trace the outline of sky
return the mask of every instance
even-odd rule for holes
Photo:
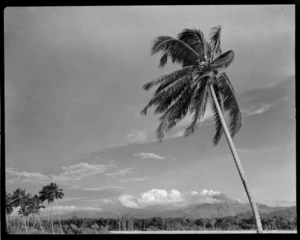
[[[200,28],[208,40],[211,27],[222,25],[221,46],[224,52],[232,49],[235,53],[235,62],[228,68],[227,73],[235,89],[242,113],[243,127],[234,140],[250,185],[257,201],[275,205],[286,202],[295,202],[296,197],[295,148],[295,115],[292,78],[295,74],[295,10],[293,5],[234,5],[230,6],[200,5],[196,6],[111,6],[89,7],[7,7],[4,12],[5,96],[6,191],[11,192],[20,187],[33,194],[37,193],[44,185],[55,182],[64,189],[65,195],[59,206],[63,210],[98,210],[109,209],[118,204],[128,208],[141,208],[151,205],[180,201],[185,202],[192,194],[202,196],[220,192],[245,202],[246,196],[224,136],[217,148],[212,146],[213,127],[209,110],[202,125],[194,135],[188,138],[181,138],[183,127],[187,125],[190,118],[183,119],[179,126],[169,133],[163,143],[156,142],[155,133],[159,116],[153,115],[151,109],[145,118],[138,114],[152,95],[151,91],[146,93],[141,87],[146,83],[165,73],[180,67],[168,63],[164,69],[158,68],[160,54],[151,56],[151,44],[155,37],[165,35],[174,37],[185,28]]]

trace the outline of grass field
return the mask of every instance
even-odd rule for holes
[[[242,231],[111,231],[112,234],[256,234],[256,231],[254,230],[246,230]],[[289,231],[275,230],[272,230],[268,231],[264,231],[264,234],[295,234],[298,232],[295,230]]]

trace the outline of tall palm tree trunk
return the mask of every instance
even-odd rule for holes
[[[52,227],[52,232],[54,235],[54,231],[53,220],[53,208],[51,204],[51,213]]]
[[[60,216],[58,210],[58,199],[56,199],[55,203],[56,201],[57,213],[59,222],[61,230],[62,235],[63,234],[62,225],[61,226]]]
[[[34,228],[36,224],[36,215],[34,213],[33,217],[34,215],[34,219],[33,228]]]
[[[39,215],[37,215],[38,220],[41,228],[42,232],[44,232],[41,222],[40,217],[39,219]]]
[[[21,205],[21,209],[23,221],[25,225],[25,230],[27,233],[26,219]]]
[[[6,226],[7,230],[10,225],[11,228],[11,224],[9,222],[8,215],[6,211]]]
[[[257,233],[261,233],[263,232],[260,218],[258,210],[256,204],[248,186],[247,180],[239,158],[232,139],[228,129],[224,118],[218,102],[214,90],[213,85],[210,85],[210,91],[213,98],[214,103],[216,107],[226,136],[227,140],[229,146],[234,159],[236,165],[243,184],[250,203],[255,219],[256,229],[257,227]]]

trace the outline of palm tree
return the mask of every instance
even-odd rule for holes
[[[12,206],[16,207],[20,207],[19,214],[23,218],[25,227],[25,231],[27,232],[27,228],[26,224],[25,213],[26,204],[27,204],[29,197],[30,199],[30,194],[26,194],[25,191],[25,189],[23,190],[19,188],[15,191],[14,191],[12,196],[11,198]]]
[[[156,108],[154,113],[161,114],[160,123],[157,129],[157,138],[162,141],[164,134],[172,128],[189,113],[194,115],[190,125],[185,130],[184,136],[188,136],[194,133],[204,115],[209,102],[213,111],[216,130],[213,140],[213,144],[217,146],[224,132],[232,154],[251,206],[255,218],[257,231],[258,233],[262,232],[262,228],[260,219],[256,204],[249,189],[244,172],[232,139],[241,127],[241,115],[233,87],[227,75],[224,71],[234,60],[234,52],[230,50],[222,54],[220,40],[221,26],[212,28],[210,35],[210,42],[206,41],[202,32],[196,29],[185,29],[174,38],[167,36],[158,36],[153,43],[152,50],[152,55],[161,51],[163,54],[160,60],[159,67],[164,67],[169,58],[175,63],[181,64],[181,68],[166,74],[144,85],[143,89],[148,90],[157,84],[158,86],[151,99],[141,113],[146,115],[147,109],[154,105]],[[229,130],[226,124],[223,113],[227,113],[229,122]]]
[[[48,200],[48,204],[49,203],[55,202],[56,203],[56,207],[58,207],[57,203],[58,201],[58,199],[62,199],[64,195],[63,190],[61,189],[59,189],[58,185],[55,183],[50,183],[50,185],[45,186],[40,192],[42,201],[43,200]],[[62,225],[61,226],[60,216],[58,212],[58,218],[61,230],[62,235],[63,234]],[[53,214],[52,216],[52,230],[54,234],[53,223]]]
[[[34,195],[34,197],[30,199],[29,199],[27,207],[27,209],[26,209],[28,213],[33,215],[34,217],[34,223],[33,227],[34,227],[36,222],[36,217],[38,220],[42,231],[43,233],[43,228],[39,217],[40,209],[46,207],[41,204],[41,201],[37,195]]]
[[[5,201],[5,205],[6,221],[6,228],[7,228],[12,225],[10,225],[8,216],[13,212],[13,208],[11,199],[11,195],[10,193],[6,194],[8,193],[4,194],[6,195]]]

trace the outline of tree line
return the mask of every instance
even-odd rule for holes
[[[219,218],[200,218],[196,219],[182,218],[164,218],[160,217],[144,218],[138,218],[130,217],[126,215],[122,215],[121,217],[115,218],[101,218],[97,219],[89,218],[79,218],[75,216],[70,219],[62,220],[63,229],[68,229],[68,227],[72,225],[78,228],[89,228],[93,229],[97,226],[105,227],[111,231],[127,231],[138,230],[142,231],[153,230],[165,230],[169,231],[184,230],[188,231],[189,230],[248,230],[255,229],[255,219],[252,217],[248,218],[244,218],[237,216],[231,216]],[[272,217],[268,217],[262,218],[262,226],[264,230],[297,230],[297,217],[292,217],[274,216]]]

